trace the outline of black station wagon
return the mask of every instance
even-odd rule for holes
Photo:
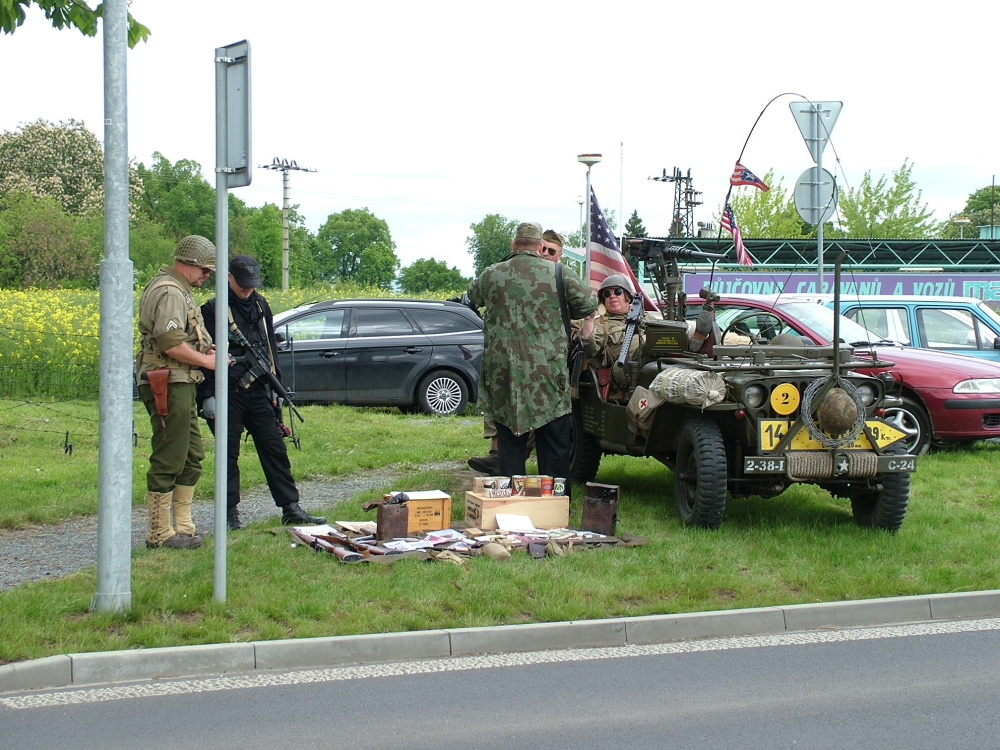
[[[365,405],[391,405],[406,409],[416,407],[431,415],[448,415],[461,412],[469,401],[477,401],[483,350],[483,321],[465,305],[444,301],[400,299],[347,299],[309,303],[275,315],[274,320],[278,343],[278,361],[285,387],[291,392],[297,403]]]

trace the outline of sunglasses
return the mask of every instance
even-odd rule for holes
[[[611,289],[606,289],[601,291],[600,295],[602,299],[606,299],[612,296],[620,296],[626,293],[622,288],[613,288]]]
[[[555,257],[560,251],[558,248],[542,246],[540,249],[540,254],[547,254],[552,257]]]

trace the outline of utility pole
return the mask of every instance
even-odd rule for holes
[[[691,169],[687,170],[687,175],[683,176],[679,168],[674,167],[670,176],[664,167],[662,176],[651,177],[647,179],[664,182],[673,182],[675,186],[673,213],[669,234],[673,237],[691,237],[695,236],[693,213],[694,206],[702,205],[702,192],[694,190],[692,182]]]
[[[283,190],[282,221],[283,225],[282,248],[282,290],[287,290],[289,286],[289,223],[288,219],[290,190],[289,183],[289,171],[294,170],[309,172],[314,172],[318,170],[299,166],[295,160],[280,159],[276,156],[271,163],[260,168],[282,172]]]

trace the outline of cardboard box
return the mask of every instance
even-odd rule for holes
[[[544,529],[567,527],[569,522],[569,496],[550,496],[538,497],[514,496],[503,498],[491,498],[475,492],[465,492],[465,522],[484,531],[497,530],[496,513],[528,516],[536,527]]]
[[[412,535],[415,532],[435,531],[449,528],[451,524],[451,496],[439,490],[427,491],[404,491],[409,499],[405,503],[408,509],[408,534]],[[383,496],[387,501],[399,491],[394,491]]]

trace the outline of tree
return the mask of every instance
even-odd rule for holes
[[[403,293],[416,295],[425,292],[458,291],[468,286],[469,279],[465,278],[457,267],[449,267],[445,262],[431,259],[419,259],[401,270],[398,277],[398,286]]]
[[[359,284],[371,286],[387,290],[392,288],[400,263],[394,251],[394,244],[387,245],[379,243],[366,248],[362,251],[357,271],[354,278]]]
[[[465,239],[468,250],[474,257],[474,269],[477,276],[487,267],[501,260],[511,252],[511,244],[514,238],[514,234],[519,222],[507,218],[499,214],[488,214],[481,222],[469,225],[473,234]]]
[[[1000,190],[994,185],[988,185],[976,191],[970,195],[960,217],[968,220],[967,224],[960,225],[954,222],[955,217],[942,225],[942,236],[950,238],[975,238],[979,236],[979,226],[992,226],[1000,224]]]
[[[769,170],[762,180],[770,186],[770,190],[764,191],[756,188],[745,191],[735,191],[731,194],[730,202],[743,238],[793,238],[811,234],[810,229],[798,215],[792,198],[785,189],[780,179],[775,176],[773,170]],[[719,210],[720,216],[722,211],[721,206]]]
[[[247,252],[258,260],[265,287],[280,287],[282,279],[282,263],[283,241],[282,210],[271,202],[259,207],[251,207],[247,209],[246,224],[248,235]]]
[[[932,211],[922,200],[922,193],[911,178],[913,166],[907,159],[898,171],[893,172],[891,185],[886,175],[874,181],[870,172],[866,172],[859,186],[840,193],[839,210],[842,226],[831,235],[861,238],[895,239],[928,238],[940,235],[940,223],[934,220]]]
[[[193,233],[213,239],[215,232],[215,190],[204,177],[199,163],[192,160],[182,159],[173,164],[158,151],[153,153],[153,162],[149,168],[139,162],[137,169],[143,185],[141,208],[151,219],[164,225],[177,239]]]
[[[99,3],[92,10],[84,0],[0,0],[0,28],[4,33],[11,34],[26,20],[25,8],[33,4],[44,12],[46,18],[52,22],[53,27],[60,29],[73,26],[86,36],[95,36],[97,29],[97,19],[103,16],[103,3]],[[150,33],[149,29],[136,21],[129,12],[128,17],[128,45],[131,49],[140,41],[146,41]]]
[[[382,279],[387,267],[392,265],[394,274],[398,264],[395,254],[395,244],[391,238],[388,224],[374,215],[366,208],[348,210],[330,215],[317,234],[317,242],[314,248],[314,260],[320,279],[324,281],[349,280],[361,281],[358,275],[362,265],[362,256],[366,250],[375,249],[382,252],[369,253],[366,262],[365,277]]]
[[[625,226],[624,231],[625,236],[632,237],[646,237],[648,233],[636,210],[634,210]]]
[[[0,133],[0,198],[11,193],[26,193],[36,196],[48,196],[56,200],[67,213],[74,215],[102,213],[104,206],[104,158],[102,145],[83,123],[71,119],[56,125],[40,119],[32,123],[23,125],[17,131]],[[130,169],[131,215],[135,216],[135,208],[141,194],[141,181],[134,169]]]
[[[82,217],[67,215],[56,200],[48,196],[37,197],[24,192],[9,197],[0,213],[0,287],[12,288],[82,286],[92,288],[96,286],[101,246],[100,241],[94,248],[92,239],[95,226],[100,226],[100,216]]]

